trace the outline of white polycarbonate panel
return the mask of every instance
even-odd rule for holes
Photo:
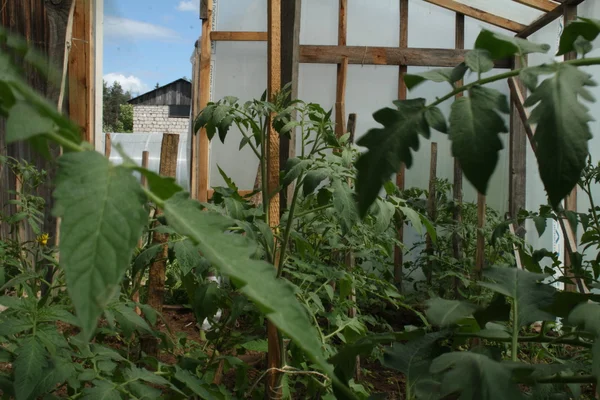
[[[522,24],[528,25],[543,14],[543,12],[517,2],[512,0],[456,0],[456,1],[486,12],[518,22]]]
[[[226,96],[234,96],[239,98],[241,103],[254,99],[259,99],[266,89],[267,81],[267,42],[219,42],[213,55],[214,67],[213,73],[214,85],[212,97],[214,102]],[[240,189],[246,190],[253,188],[258,166],[258,161],[249,146],[239,151],[239,147],[242,136],[237,127],[231,127],[224,145],[217,136],[211,141],[210,162],[210,174],[209,183],[210,187],[224,186],[225,182],[219,173],[218,166],[237,183]]]
[[[454,48],[455,44],[454,34],[455,28],[455,13],[423,1],[409,1],[409,7],[408,18],[409,22],[408,35],[408,46],[414,48]]]
[[[138,165],[142,166],[142,153],[147,150],[149,153],[148,170],[159,173],[162,138],[162,133],[151,132],[147,133],[111,133],[111,142],[113,147],[109,160],[115,164],[120,164],[124,161],[115,147],[120,146],[127,155]],[[177,161],[176,183],[186,190],[189,190],[189,175],[190,167],[188,154],[190,142],[188,133],[179,135],[179,143]],[[139,180],[140,175],[136,172],[135,174]]]
[[[347,17],[347,44],[350,46],[386,46],[395,47],[399,46],[400,25],[399,22],[399,6],[400,2],[397,0],[353,0],[348,2]],[[365,18],[365,12],[368,12],[369,18]]]
[[[338,20],[339,4],[337,1],[325,0],[302,0],[301,26],[300,33],[300,43],[303,45],[336,45],[338,42]]]
[[[216,15],[217,24],[214,30],[225,31],[256,31],[267,32],[267,0],[213,0],[214,8]]]

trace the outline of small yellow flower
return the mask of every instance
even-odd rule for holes
[[[45,233],[43,233],[43,234],[37,237],[37,242],[42,246],[46,246],[48,242],[49,238],[49,234]]]

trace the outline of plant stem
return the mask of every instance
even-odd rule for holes
[[[535,335],[535,336],[517,336],[517,342],[522,343],[538,343],[561,344],[569,344],[567,345],[582,347],[587,348],[591,348],[592,344],[581,341],[580,340],[566,339],[544,336]],[[513,341],[513,337],[499,338],[481,338],[491,341],[504,343]],[[455,333],[455,336],[460,337],[481,337],[473,334],[462,333]]]
[[[516,299],[513,299],[513,330],[512,335],[511,358],[514,363],[518,360],[518,341],[519,327],[517,315],[518,315],[518,305]]]
[[[526,378],[518,381],[519,383],[530,384],[553,383],[572,384],[585,384],[596,383],[596,377],[591,375],[576,375],[572,376],[557,376],[542,378],[535,380]]]
[[[332,204],[327,204],[327,205],[316,207],[297,214],[296,217],[299,218],[319,211],[325,210],[332,207],[334,205]]]
[[[44,135],[64,148],[74,152],[83,152],[87,150],[82,146],[61,136],[60,134],[54,132],[52,133],[48,133]]]
[[[468,90],[474,86],[477,86],[486,84],[516,76],[517,76],[528,66],[524,68],[516,69],[486,78],[478,80],[469,84],[457,88],[451,92],[432,103],[428,107],[433,107],[438,105],[449,99],[453,98],[456,95]],[[583,66],[600,65],[600,56],[595,58],[570,60],[562,62],[561,64],[567,64],[575,66]]]
[[[288,214],[288,217],[284,234],[283,242],[280,250],[279,259],[279,264],[277,270],[277,277],[281,277],[283,270],[286,253],[293,224],[295,208],[296,208],[297,200],[299,196],[299,190],[304,177],[300,177],[302,178],[296,180],[296,185]]]

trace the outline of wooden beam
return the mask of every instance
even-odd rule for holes
[[[453,0],[424,0],[424,1],[473,18],[493,25],[505,29],[515,32],[519,32],[525,28],[525,25],[519,23],[506,18],[504,18]]]
[[[291,83],[290,94],[291,100],[297,99],[298,93],[299,57],[300,33],[301,11],[302,0],[288,0],[282,2],[281,7],[281,82],[282,88],[286,85]],[[296,141],[297,129],[293,128],[290,132],[289,138],[285,135],[280,135],[280,166],[285,166],[289,158],[295,157],[296,151]],[[282,212],[288,207],[293,196],[294,186],[292,183],[287,189],[280,192],[280,211]],[[256,177],[260,178],[260,170]]]
[[[95,144],[94,129],[94,122],[95,100],[94,93],[95,81],[94,77],[95,63],[93,51],[93,2],[88,0],[75,0],[74,18],[72,28],[72,39],[68,65],[69,73],[69,117],[81,127],[83,140]]]
[[[346,120],[345,109],[346,85],[348,68],[348,57],[343,57],[341,61],[337,66],[337,75],[335,113],[335,119],[336,123],[335,128],[336,137],[340,138],[344,134],[346,129],[345,124]],[[347,42],[347,0],[339,0],[338,35],[338,46],[346,46]]]
[[[409,0],[400,0],[400,35],[399,40],[400,48],[405,49],[408,47],[408,22]],[[394,251],[394,281],[400,290],[402,289],[403,273],[403,249],[399,246],[395,246]],[[399,65],[398,100],[407,100],[407,88],[403,78],[407,72],[407,64]],[[405,183],[406,169],[403,163],[396,175],[396,185],[399,190],[405,190]],[[404,224],[402,223],[397,229],[397,236],[400,243],[404,242]]]
[[[210,34],[212,41],[267,41],[267,32],[240,31],[212,31]]]
[[[315,45],[300,45],[300,63],[309,63],[340,64],[346,56],[349,64],[370,65],[393,65],[443,67],[454,67],[463,62],[468,50],[445,49],[381,47],[355,46]],[[496,61],[495,68],[511,68],[512,60],[506,60]]]
[[[460,224],[462,221],[463,184],[463,172],[459,160],[454,157],[453,186],[453,197],[454,205],[453,218],[456,224]],[[464,14],[457,13],[455,17],[455,49],[464,49],[465,35],[465,18]],[[453,242],[453,255],[456,260],[462,259],[462,237],[457,233],[455,233],[452,238]],[[459,292],[458,288],[460,283],[458,277],[453,281],[455,294]],[[463,86],[463,80],[461,79],[457,84],[457,86]],[[462,92],[456,95],[456,99],[462,97],[463,93]]]
[[[267,47],[267,92],[269,101],[273,101],[281,87],[281,41],[282,37],[281,14],[281,6],[282,0],[268,0],[267,7],[268,42]],[[281,375],[278,371],[282,365],[280,341],[281,337],[276,326],[268,320],[267,325],[267,337],[268,343],[267,364],[270,372],[267,377],[266,388],[266,399],[280,399],[282,395]],[[268,194],[276,191],[279,185],[280,164],[280,149],[279,134],[273,129],[270,117],[268,121],[267,154],[267,184]],[[280,196],[274,196],[269,199],[262,199],[268,202],[268,212],[269,224],[272,229],[276,229],[280,222]],[[279,260],[276,254],[273,260],[276,269]]]
[[[547,12],[551,11],[561,4],[553,1],[547,0],[511,0],[513,1],[541,11]]]
[[[519,211],[526,208],[526,194],[527,182],[526,178],[527,136],[533,137],[533,132],[528,122],[528,114],[524,106],[524,97],[527,89],[521,81],[511,78],[509,81],[512,102],[510,127],[509,146],[509,214],[511,218],[517,218]],[[516,229],[519,236],[523,237],[525,232],[523,224]],[[525,67],[517,57],[515,60],[515,67]],[[523,58],[527,63],[527,55]]]
[[[559,6],[543,15],[526,27],[518,32],[516,36],[522,38],[526,38],[543,28],[556,19],[563,15],[566,6],[576,6],[582,3],[585,0],[565,0],[562,5]]]
[[[251,190],[238,190],[238,194],[243,197],[253,193],[255,191]],[[207,194],[208,200],[211,200],[213,197],[215,192],[213,189],[209,189]]]
[[[206,18],[202,20],[202,36],[200,42],[200,60],[199,83],[200,92],[199,97],[199,108],[198,112],[205,108],[210,100],[211,90],[211,66],[212,46],[210,36],[212,29],[213,0],[203,0],[202,6],[206,8]],[[205,127],[198,134],[198,155],[197,160],[198,164],[197,177],[197,197],[199,201],[205,202],[209,199],[207,197],[209,185],[209,142]]]

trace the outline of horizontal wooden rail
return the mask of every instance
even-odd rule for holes
[[[347,58],[349,64],[426,66],[431,67],[454,67],[463,62],[468,50],[452,49],[412,48],[382,47],[352,46],[318,45],[301,45],[300,50],[300,63],[309,63],[340,64]],[[507,59],[496,62],[496,68],[512,68],[512,60]]]
[[[526,26],[506,18],[495,15],[490,13],[467,5],[454,0],[423,0],[427,2],[467,16],[493,25],[514,32],[521,32]]]
[[[541,11],[547,12],[551,11],[561,4],[550,0],[513,0],[513,1]]]
[[[267,32],[240,31],[212,31],[210,35],[212,41],[267,41]]]

